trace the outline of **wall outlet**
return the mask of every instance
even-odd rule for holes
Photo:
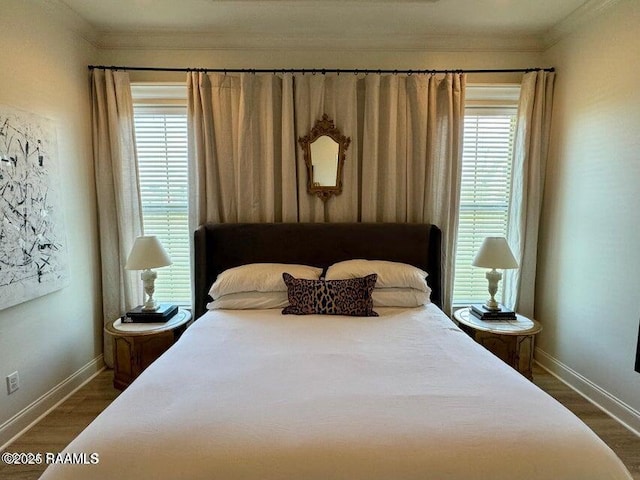
[[[18,390],[20,386],[19,375],[17,371],[15,371],[6,377],[7,390],[8,394],[11,394]]]

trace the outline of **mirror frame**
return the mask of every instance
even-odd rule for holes
[[[350,137],[346,137],[335,126],[333,120],[330,119],[327,114],[323,114],[322,119],[316,121],[309,134],[303,137],[299,137],[298,141],[302,149],[307,170],[307,192],[312,195],[315,194],[325,203],[332,195],[338,195],[342,193],[343,185],[342,174],[346,156],[346,151],[351,141]],[[311,144],[321,136],[328,136],[332,139],[339,145],[337,173],[336,178],[337,182],[335,186],[318,186],[313,184],[313,180],[311,150]]]

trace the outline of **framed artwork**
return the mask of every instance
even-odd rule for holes
[[[58,190],[59,184],[56,133],[53,122],[43,117],[6,106],[0,105],[0,310],[52,292],[69,284],[67,249],[63,215],[59,201]]]

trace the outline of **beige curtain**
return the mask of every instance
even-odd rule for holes
[[[285,76],[244,74],[237,76],[191,72],[188,77],[188,107],[190,172],[193,195],[191,203],[192,228],[204,222],[298,222],[296,184],[295,139],[293,115],[293,81],[290,74]]]
[[[142,297],[142,289],[138,273],[124,270],[126,259],[136,237],[142,234],[141,204],[139,192],[138,171],[134,137],[133,108],[128,72],[93,69],[92,74],[92,123],[93,151],[97,196],[102,282],[104,323],[114,320],[138,304]],[[113,366],[112,338],[105,334],[104,343],[104,358],[108,366]]]
[[[353,75],[262,75],[244,74],[239,76],[190,73],[188,78],[191,184],[196,186],[191,202],[192,228],[203,222],[267,222],[292,221],[315,222],[430,222],[443,229],[443,305],[446,312],[450,309],[458,213],[465,76],[450,74],[443,77],[427,76],[369,75],[363,78]],[[343,133],[351,139],[345,161],[342,194],[326,201],[307,194],[307,173],[298,138],[307,134],[325,112]]]
[[[505,277],[505,303],[526,316],[534,317],[535,284],[539,222],[541,212],[549,139],[555,73],[540,71],[527,73],[523,76],[516,126],[508,232],[507,236],[511,247],[519,264],[519,268],[507,271]]]
[[[307,173],[301,146],[297,143],[298,160],[297,165],[297,189],[299,201],[299,222],[358,222],[359,177],[358,106],[358,78],[353,75],[296,75],[294,79],[295,93],[294,107],[295,111],[296,139],[307,134],[325,112],[333,121],[335,125],[343,134],[351,139],[346,154],[343,172],[343,191],[339,196],[335,196],[326,202],[307,194]]]
[[[463,74],[449,74],[442,78],[421,75],[405,76],[369,76],[365,78],[364,133],[362,143],[362,180],[361,197],[362,221],[383,222],[426,222],[438,225],[443,231],[443,308],[447,313],[451,307],[460,186],[465,77]]]
[[[435,135],[434,109],[437,84],[435,78],[422,75],[408,77],[375,75],[365,77],[366,96],[364,126],[362,201],[362,220],[369,222],[392,222],[396,221],[413,222],[423,222],[426,205],[424,201],[428,181],[427,176],[429,160],[427,138],[433,139]]]

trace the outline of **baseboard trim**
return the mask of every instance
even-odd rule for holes
[[[611,417],[627,429],[636,435],[640,437],[640,412],[639,412],[616,397],[546,352],[537,347],[535,349],[535,360],[538,365]]]
[[[9,445],[72,395],[105,369],[104,359],[102,353],[68,377],[9,419],[0,425],[0,451],[4,451]]]

